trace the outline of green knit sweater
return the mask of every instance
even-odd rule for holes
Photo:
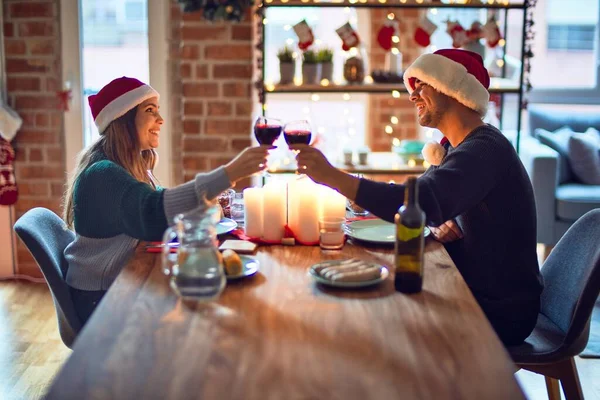
[[[69,268],[66,279],[69,285],[79,290],[106,290],[129,259],[140,240],[151,241],[160,240],[169,223],[176,215],[199,207],[204,196],[208,199],[214,198],[221,192],[232,185],[222,167],[208,173],[199,174],[191,181],[171,189],[155,189],[148,185],[137,180],[122,167],[111,161],[104,159],[91,164],[79,177],[74,185],[74,222],[76,238],[65,250],[65,256],[69,264]]]

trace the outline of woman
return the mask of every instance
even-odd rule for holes
[[[65,196],[64,218],[68,226],[76,231],[76,239],[66,248],[64,253],[69,265],[66,278],[78,316],[85,323],[102,297],[133,253],[140,240],[151,241],[161,240],[165,229],[176,214],[197,208],[207,199],[212,199],[239,180],[263,169],[269,146],[247,148],[228,164],[206,173],[199,173],[193,180],[171,189],[165,189],[158,187],[152,171],[157,161],[156,149],[159,144],[160,130],[164,121],[159,112],[159,94],[151,87],[133,78],[123,77],[112,81],[89,99],[90,107],[101,137],[91,146],[82,152],[77,166],[70,180]]]

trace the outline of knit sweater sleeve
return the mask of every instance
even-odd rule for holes
[[[481,132],[477,134],[471,134],[456,148],[449,151],[441,165],[432,169],[417,179],[419,194],[419,204],[426,214],[428,225],[438,226],[464,212],[481,202],[501,177],[503,169],[510,168],[507,151],[511,151],[509,142],[504,143],[501,138]],[[404,194],[404,185],[394,185],[362,179],[357,194],[356,203],[385,220],[392,221],[397,210],[403,204]]]
[[[206,174],[198,174],[195,179],[172,189],[164,189],[156,190],[147,184],[136,180],[125,169],[110,161],[104,160],[91,165],[79,179],[76,198],[75,227],[78,233],[91,237],[108,237],[123,233],[140,240],[160,240],[168,224],[176,214],[188,211],[199,206],[201,199],[205,196],[209,198],[216,196],[219,192],[229,187],[230,183],[225,172],[218,169]]]

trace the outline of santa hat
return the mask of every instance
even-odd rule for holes
[[[89,96],[88,100],[94,120],[99,132],[102,133],[111,122],[127,113],[127,112],[147,99],[154,97],[159,97],[158,92],[148,85],[134,78],[122,77],[113,80],[102,88],[97,94]]]
[[[403,77],[405,85],[410,94],[414,91],[416,78],[427,84],[436,90],[456,100],[467,107],[479,113],[482,117],[486,114],[489,101],[489,89],[490,80],[488,72],[484,66],[482,58],[479,54],[470,51],[457,49],[441,49],[432,54],[423,54],[406,70]]]

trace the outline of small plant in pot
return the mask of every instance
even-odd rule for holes
[[[291,48],[286,46],[278,51],[277,56],[279,60],[280,74],[280,84],[288,84],[292,83],[295,75],[295,61],[293,56],[293,52]]]
[[[333,50],[328,48],[324,48],[326,49],[321,49],[318,53],[318,58],[321,65],[321,80],[326,79],[330,82],[332,81],[333,69]]]
[[[312,50],[308,50],[303,53],[302,73],[303,79],[303,84],[317,84],[320,79],[321,65],[318,58],[318,53]]]

